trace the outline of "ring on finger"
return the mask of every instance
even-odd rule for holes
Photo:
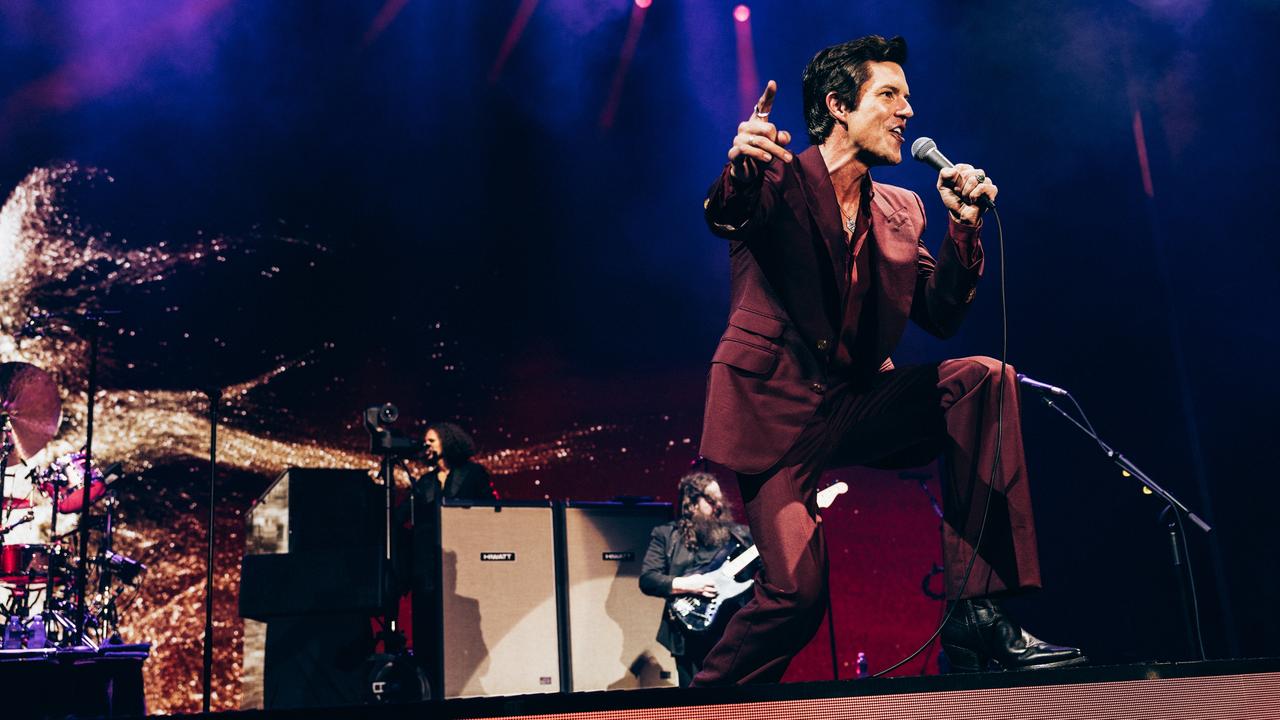
[[[976,178],[977,184],[981,184],[987,181],[985,174],[979,173]]]
[[[770,114],[769,112],[761,112],[758,104],[754,109],[754,114],[755,116],[764,120],[767,120]]]

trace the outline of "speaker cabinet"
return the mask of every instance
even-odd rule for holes
[[[439,507],[440,566],[439,601],[440,648],[438,682],[445,698],[559,692],[562,682],[556,580],[554,520],[552,505],[451,505],[447,501]]]
[[[571,674],[570,690],[577,691],[676,686],[676,668],[671,654],[654,640],[664,611],[664,600],[642,594],[637,583],[652,528],[671,519],[670,504],[572,503],[563,509],[563,542],[567,629]]]

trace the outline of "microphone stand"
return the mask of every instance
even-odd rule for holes
[[[87,622],[87,575],[89,560],[90,499],[92,482],[92,456],[95,408],[95,398],[97,390],[97,369],[99,350],[100,328],[104,313],[85,311],[83,315],[83,326],[88,335],[89,344],[88,351],[89,357],[87,382],[86,437],[83,462],[83,495],[78,530],[79,563],[76,572],[76,588],[75,643],[88,643]],[[52,584],[48,591],[51,596]]]
[[[209,400],[210,439],[209,513],[206,535],[207,544],[205,590],[205,620],[203,640],[202,675],[202,707],[204,713],[210,713],[214,631],[213,616],[214,600],[215,524],[216,513],[217,441],[218,413],[222,390],[216,386],[203,389]]]
[[[1193,654],[1197,651],[1201,661],[1207,660],[1199,620],[1199,611],[1193,572],[1187,544],[1185,528],[1182,519],[1186,518],[1207,534],[1212,527],[1193,512],[1173,494],[1163,488],[1122,454],[1105,443],[1092,427],[1079,403],[1068,391],[1064,391],[1085,422],[1078,420],[1051,399],[1051,393],[1040,388],[1036,388],[1041,399],[1048,407],[1058,412],[1090,438],[1095,441],[1105,456],[1121,468],[1123,476],[1136,478],[1150,493],[1159,497],[1168,504],[1159,515],[1162,521],[1171,516],[1167,523],[1170,534],[1173,568],[1177,578],[1189,643]]]
[[[0,413],[0,527],[4,526],[11,512],[7,496],[5,492],[9,468],[8,461],[9,457],[15,448],[11,433],[8,414]]]

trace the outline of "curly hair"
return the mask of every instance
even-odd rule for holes
[[[699,543],[694,520],[698,503],[706,494],[706,488],[713,483],[719,484],[719,480],[715,475],[705,472],[694,472],[681,477],[678,485],[680,497],[680,517],[677,524],[686,545],[690,549],[696,548]],[[732,511],[722,503],[716,505],[715,518],[724,523],[733,523]]]
[[[893,62],[900,65],[905,64],[907,57],[906,41],[899,35],[887,40],[880,35],[870,35],[823,49],[811,59],[802,76],[804,109],[810,142],[816,146],[824,143],[834,128],[835,120],[828,111],[826,105],[826,94],[834,92],[839,100],[849,108],[857,108],[870,75],[869,64],[873,62]]]
[[[442,457],[449,466],[455,467],[467,461],[476,454],[476,445],[470,435],[458,425],[450,422],[437,422],[428,425],[427,430],[436,432],[440,439]]]

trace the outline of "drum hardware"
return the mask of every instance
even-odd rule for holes
[[[85,443],[83,451],[84,475],[89,479],[85,486],[90,498],[80,501],[77,553],[83,558],[88,557],[90,508],[92,504],[93,460],[93,447],[100,341],[106,318],[119,315],[119,311],[99,308],[79,308],[56,313],[33,313],[26,324],[30,332],[39,332],[43,324],[55,318],[67,323],[78,326],[86,340],[86,380]],[[75,574],[75,636],[86,637],[86,596],[88,563],[81,561]],[[40,372],[48,382],[41,395],[31,390],[30,405],[34,408],[36,399],[50,397],[57,402],[57,412],[50,415],[47,408],[41,407],[46,413],[40,417],[59,417],[61,408],[56,387],[46,373]],[[18,447],[25,457],[30,457],[23,444],[23,434],[15,432]],[[58,426],[56,420],[48,430],[48,437],[44,438],[41,446],[54,436]],[[0,373],[0,397],[8,398],[9,394],[3,391],[3,375]],[[34,379],[27,383],[32,388],[36,388]],[[35,411],[31,410],[31,418],[35,419]]]
[[[31,458],[48,444],[56,433],[61,421],[61,402],[56,384],[48,373],[36,366],[21,362],[0,363],[0,497],[4,497],[4,482],[7,478],[7,469]],[[48,623],[55,613],[51,610],[55,579],[60,579],[61,546],[55,545],[28,544],[7,544],[0,548],[0,582],[10,587],[10,607],[4,608],[7,616],[3,638],[3,648],[13,649],[25,646],[34,649],[48,647]],[[45,591],[46,609],[40,616],[27,621],[33,595],[41,588]],[[0,522],[7,520],[7,513],[21,506],[17,499],[5,498],[0,506]],[[34,517],[30,510],[18,521],[5,524],[0,537]]]
[[[0,545],[0,583],[9,591],[9,600],[0,610],[4,630],[1,644],[5,649],[85,646],[97,649],[95,638],[116,637],[119,620],[118,600],[126,589],[137,587],[147,566],[113,550],[114,527],[119,503],[112,486],[123,474],[118,463],[100,471],[91,459],[98,327],[102,314],[82,313],[90,338],[87,438],[84,450],[59,457],[46,468],[31,471],[32,485],[51,500],[50,543],[12,543]],[[26,462],[52,439],[61,423],[61,403],[56,385],[47,372],[25,362],[0,363],[0,471]],[[35,519],[30,499],[5,497],[4,484],[8,472],[0,472],[0,541],[15,528]],[[79,527],[64,538],[58,534],[58,516],[79,513]],[[90,552],[90,529],[101,531],[95,554]],[[95,593],[87,597],[88,573],[95,572]],[[106,509],[100,516],[90,516],[89,509],[100,502]],[[79,535],[74,555],[68,549],[72,534]],[[42,611],[31,616],[41,594],[44,602]],[[9,517],[13,510],[26,510],[17,520]]]
[[[0,547],[0,582],[10,590],[10,604],[2,610],[6,617],[3,644],[4,649],[44,649],[58,646],[73,636],[70,632],[74,627],[65,614],[67,600],[64,593],[57,594],[57,584],[50,584],[50,577],[57,583],[64,583],[70,575],[70,559],[61,544],[9,544]],[[44,610],[37,614],[30,614],[40,593],[44,593]]]
[[[24,515],[17,519],[0,528],[0,539],[1,539],[10,532],[20,526],[34,520],[34,511],[28,510]]]
[[[133,584],[142,573],[146,572],[146,566],[139,561],[107,550],[99,561],[104,573],[109,573],[126,585]]]

